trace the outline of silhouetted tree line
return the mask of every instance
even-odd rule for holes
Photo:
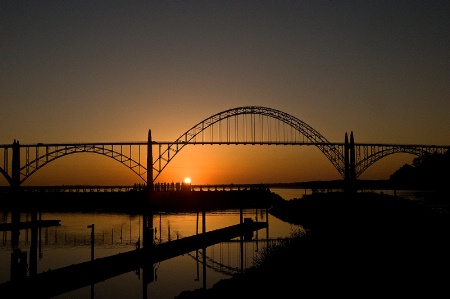
[[[398,188],[433,190],[442,190],[445,188],[449,188],[450,178],[450,151],[448,150],[444,154],[434,153],[430,154],[426,154],[413,160],[412,165],[406,164],[399,169],[390,176],[390,181]]]

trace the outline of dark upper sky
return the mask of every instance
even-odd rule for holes
[[[10,143],[17,138],[23,143],[48,142],[145,141],[148,129],[152,129],[154,140],[174,140],[192,126],[204,119],[223,110],[246,105],[266,106],[284,111],[307,123],[331,141],[341,142],[346,131],[354,131],[357,142],[431,144],[450,145],[450,1],[142,1],[10,1],[0,0],[0,124],[3,129],[0,144]]]

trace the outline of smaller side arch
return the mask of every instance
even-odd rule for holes
[[[20,185],[24,182],[33,174],[46,165],[62,157],[78,153],[90,153],[99,154],[114,159],[127,167],[140,177],[142,181],[146,183],[145,176],[147,168],[142,165],[139,160],[133,159],[131,155],[127,155],[120,151],[114,150],[114,145],[110,148],[102,144],[90,144],[80,145],[76,145],[54,146],[47,148],[46,153],[37,157],[30,161],[20,168],[21,179],[20,180]]]
[[[372,165],[376,162],[385,157],[389,156],[393,154],[402,153],[411,154],[420,157],[426,154],[441,153],[445,152],[445,147],[430,146],[420,145],[356,145],[358,153],[362,153],[356,164],[356,177],[358,177]]]

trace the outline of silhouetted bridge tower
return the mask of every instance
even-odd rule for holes
[[[124,165],[140,177],[143,182],[153,189],[153,184],[162,172],[177,154],[187,145],[280,145],[315,146],[326,156],[349,186],[367,169],[377,161],[384,157],[397,153],[406,153],[421,157],[426,154],[443,153],[449,150],[450,146],[410,144],[393,144],[355,143],[353,133],[345,134],[345,142],[331,142],[310,126],[297,118],[287,113],[270,108],[257,106],[244,106],[223,111],[213,115],[199,122],[184,133],[174,141],[153,141],[149,130],[147,140],[142,142],[109,142],[87,143],[53,143],[21,144],[16,140],[11,144],[0,145],[0,172],[6,179],[13,189],[19,189],[21,184],[37,171],[49,163],[65,156],[80,153],[93,153],[107,156]]]

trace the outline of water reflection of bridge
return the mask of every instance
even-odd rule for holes
[[[114,255],[95,259],[89,261],[39,273],[36,265],[38,254],[42,257],[41,249],[43,244],[47,246],[91,246],[92,251],[96,245],[110,243],[104,239],[93,237],[93,227],[90,241],[86,234],[58,234],[59,220],[49,221],[41,221],[38,213],[32,213],[22,222],[20,216],[16,213],[11,215],[11,223],[3,223],[3,239],[2,246],[10,246],[13,250],[11,257],[11,280],[5,283],[0,284],[0,293],[7,296],[10,292],[17,297],[40,294],[46,296],[54,296],[89,285],[93,288],[94,284],[127,272],[137,272],[141,268],[144,274],[143,283],[147,284],[156,279],[156,271],[155,264],[179,255],[189,254],[193,252],[199,253],[204,267],[203,279],[206,279],[206,267],[216,270],[220,267],[223,273],[225,268],[232,269],[236,273],[239,269],[239,263],[242,271],[244,266],[243,260],[247,255],[244,251],[245,244],[266,242],[270,240],[258,240],[258,233],[255,240],[253,233],[267,226],[268,222],[255,222],[248,218],[238,224],[206,232],[204,231],[191,236],[180,238],[177,232],[175,238],[168,236],[169,241],[163,242],[161,236],[159,245],[156,235],[148,234],[153,231],[147,226],[149,217],[143,215],[142,226],[142,242],[136,242],[132,250]],[[223,252],[218,252],[217,248],[222,248],[223,244],[236,245],[239,259],[231,266],[225,265]],[[123,240],[121,233],[119,243],[125,242],[132,243],[134,239]],[[27,252],[20,250],[29,246],[29,260],[27,260]],[[18,230],[23,232],[19,243]],[[7,237],[11,237],[11,244],[6,241]],[[115,237],[112,231],[111,240]],[[220,258],[216,261],[217,253]],[[4,213],[4,220],[8,220]],[[235,238],[240,236],[239,241]],[[29,270],[27,275],[27,265]]]
[[[12,223],[8,223],[8,216],[4,214],[2,223],[0,223],[0,232],[2,236],[0,247],[9,248],[25,248],[30,247],[33,240],[37,242],[38,256],[41,260],[44,256],[43,248],[56,247],[61,248],[84,247],[88,247],[92,245],[92,240],[87,232],[74,233],[63,230],[61,232],[60,220],[41,220],[39,215],[35,225],[37,225],[37,240],[32,237],[33,222],[28,214],[16,228],[21,230],[20,238],[12,236]],[[239,247],[241,240],[227,240],[217,244],[213,245],[207,248],[207,252],[206,261],[209,268],[229,275],[240,271],[240,257],[234,254],[240,251]],[[96,231],[94,238],[94,246],[125,245],[131,247],[138,243],[141,237],[140,235],[132,237],[126,228],[121,226],[119,227]],[[258,237],[257,231],[255,238],[250,240],[244,240],[244,263],[247,265],[256,255],[260,248],[267,245],[279,241],[278,238],[267,239]],[[179,239],[181,235],[176,231],[170,231],[170,225],[167,234],[161,235],[162,229],[160,223],[159,230],[159,234],[155,234],[155,244],[159,244],[167,241]],[[254,246],[253,250],[247,250],[246,246]],[[198,260],[201,264],[203,259]],[[204,255],[201,250],[200,255]],[[230,269],[226,273],[225,269]],[[129,229],[131,232],[131,225]]]
[[[251,267],[251,262],[257,255],[260,248],[280,241],[280,238],[259,238],[257,232],[255,238],[248,240],[232,239],[234,240],[226,240],[218,244],[214,244],[206,249],[206,256],[203,260],[203,251],[196,250],[195,253],[186,253],[190,256],[196,259],[200,264],[205,261],[208,268],[226,275],[232,275],[241,272],[243,268]],[[43,258],[43,246],[47,247],[88,247],[92,245],[92,241],[87,233],[72,233],[65,231],[60,232],[60,220],[41,220],[39,216],[36,221],[37,229],[38,254],[39,258]],[[31,235],[33,222],[28,215],[24,220],[15,227],[22,230],[21,239],[13,238],[11,234],[13,226],[12,223],[8,223],[7,215],[4,214],[3,223],[0,223],[0,231],[2,235],[1,247],[12,248],[26,248],[30,246],[33,239]],[[116,229],[112,228],[108,230],[97,231],[94,238],[94,246],[125,245],[132,247],[138,243],[141,236],[137,236],[134,240],[131,235],[127,236],[125,229],[121,227]],[[165,237],[160,234],[155,234],[155,244],[159,244],[171,240],[175,240],[180,238],[179,232],[174,231],[170,232],[170,228]],[[242,269],[241,260],[243,258],[244,266]],[[244,248],[239,249],[242,241]],[[242,257],[238,254],[240,251],[243,255]],[[160,225],[159,232],[163,231]],[[249,246],[254,248],[248,249]]]
[[[0,285],[0,294],[22,297],[34,296],[43,297],[51,297],[68,292],[82,287],[91,285],[92,289],[94,284],[119,275],[128,272],[141,268],[145,271],[150,268],[151,272],[144,276],[143,284],[148,284],[154,280],[153,265],[162,261],[202,248],[203,250],[212,245],[228,239],[232,239],[239,236],[244,236],[251,238],[252,232],[267,227],[267,223],[248,221],[219,229],[155,245],[151,245],[151,240],[149,241],[144,238],[143,246],[127,252],[96,259],[92,257],[91,261],[75,264],[57,269],[44,272],[38,274],[36,273],[27,278],[23,277],[14,277],[9,281]],[[204,271],[203,276],[204,281],[206,282],[206,274]],[[144,236],[147,229],[144,229]],[[16,257],[12,254],[12,259]]]
[[[211,246],[206,250],[206,255],[203,254],[203,251],[199,250],[198,251],[186,253],[191,257],[199,264],[204,264],[209,268],[220,273],[231,276],[242,272],[247,268],[252,266],[254,259],[258,257],[259,249],[279,243],[283,239],[275,238],[270,239],[259,239],[245,240],[237,239],[225,241]],[[229,245],[239,247],[243,246],[243,248],[237,248],[234,250],[230,250],[230,248],[222,248],[225,246],[231,246]],[[253,246],[252,250],[247,250],[249,245]],[[233,255],[233,252],[240,252],[240,255]],[[216,251],[218,246],[218,253]],[[225,251],[226,256],[223,255]]]

